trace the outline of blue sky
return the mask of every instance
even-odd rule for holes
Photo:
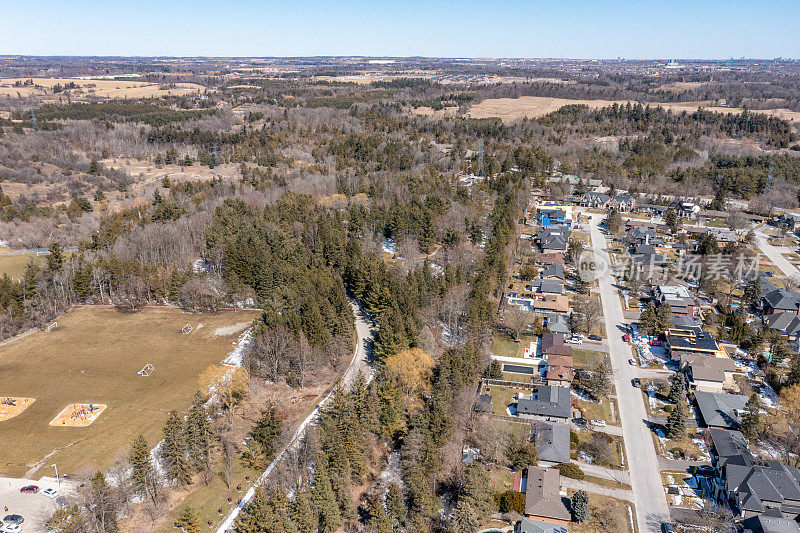
[[[436,1],[275,1],[233,0],[213,2],[204,0],[105,0],[0,0],[0,54],[57,55],[285,56],[336,55],[483,57],[659,58],[800,57],[800,0],[779,1],[593,1]]]

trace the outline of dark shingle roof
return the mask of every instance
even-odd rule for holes
[[[541,460],[556,463],[570,462],[570,426],[563,423],[541,421],[533,425],[534,441]]]
[[[800,317],[791,312],[781,312],[765,316],[764,321],[769,328],[782,334],[792,336],[797,335],[800,330]]]
[[[787,310],[796,311],[800,305],[800,294],[780,288],[777,288],[767,293],[763,296],[763,300],[772,308],[778,310]]]
[[[546,417],[569,418],[571,413],[571,402],[569,389],[565,387],[555,386],[541,385],[537,387],[534,395],[535,399],[521,399],[517,400],[517,414],[533,415]]]
[[[734,429],[739,427],[740,420],[737,412],[743,410],[748,400],[747,396],[732,394],[707,392],[699,391],[695,391],[694,394],[697,405],[703,419],[708,426],[723,427]]]

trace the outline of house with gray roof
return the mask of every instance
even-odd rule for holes
[[[533,441],[540,457],[540,464],[544,464],[544,466],[553,465],[570,462],[570,428],[569,424],[554,422],[538,421],[533,423],[531,432]]]
[[[528,467],[524,485],[525,489],[525,517],[565,525],[571,521],[571,515],[568,498],[560,495],[560,473],[557,469],[551,468]]]
[[[777,288],[763,295],[761,302],[762,308],[764,316],[782,312],[789,312],[800,316],[800,293],[781,288]]]
[[[551,332],[566,335],[571,334],[571,320],[569,315],[554,313],[547,313],[545,325]]]
[[[740,431],[720,428],[709,428],[707,432],[711,440],[711,450],[714,455],[714,463],[718,470],[721,470],[725,465],[730,460],[739,464],[745,464],[745,458],[752,458],[746,441],[743,435]]]
[[[539,247],[542,252],[562,252],[566,251],[569,239],[570,231],[568,227],[563,225],[552,225],[541,229],[534,238],[534,241]]]
[[[770,329],[786,337],[791,342],[796,341],[800,332],[800,317],[792,312],[780,312],[764,316],[764,324]]]
[[[543,385],[539,385],[534,388],[530,395],[519,393],[517,401],[517,415],[522,418],[552,421],[558,421],[567,422],[571,415],[571,403],[570,392],[567,387]]]
[[[740,414],[744,409],[748,399],[745,395],[731,394],[708,392],[698,390],[694,392],[694,398],[702,419],[706,426],[715,428],[738,429],[740,424]]]
[[[584,194],[579,203],[580,206],[599,209],[607,208],[611,197],[603,193],[590,191]]]
[[[563,265],[549,265],[540,272],[540,277],[545,280],[565,280],[565,270]]]
[[[779,512],[785,518],[796,520],[800,515],[800,470],[773,460],[762,460],[749,455],[743,455],[736,458],[729,458],[722,469],[722,485],[729,502],[739,513],[745,519],[762,514],[771,509]]]
[[[563,294],[564,290],[564,286],[563,281],[547,279],[534,279],[526,288],[526,290],[537,293],[558,294]]]
[[[743,533],[800,533],[800,524],[793,520],[783,517],[782,513],[777,509],[768,509],[760,515],[751,517],[745,520],[741,523]]]
[[[635,198],[631,195],[627,193],[623,193],[615,196],[609,201],[609,206],[617,209],[624,212],[632,211],[636,203]]]

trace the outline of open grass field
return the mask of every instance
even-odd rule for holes
[[[151,443],[158,442],[168,411],[186,409],[198,387],[198,375],[209,365],[221,362],[233,348],[243,329],[229,327],[253,320],[258,314],[253,311],[223,311],[216,314],[194,315],[170,308],[146,308],[137,314],[124,314],[107,307],[86,307],[75,309],[58,318],[58,328],[48,333],[41,331],[0,345],[0,396],[28,397],[36,399],[22,414],[0,423],[0,473],[16,476],[26,474],[30,476],[53,475],[43,468],[56,462],[60,472],[71,474],[86,466],[107,468],[121,451],[141,432]],[[108,408],[88,427],[55,427],[48,424],[67,406],[74,403],[106,404]],[[149,362],[156,368],[148,378],[136,374]],[[180,329],[187,323],[193,326],[192,334],[183,335]]]
[[[0,276],[6,274],[13,279],[21,279],[31,259],[40,264],[44,264],[46,255],[28,254],[16,254],[0,253]]]
[[[558,110],[565,105],[576,104],[586,105],[593,109],[611,106],[615,103],[625,104],[629,101],[622,100],[591,100],[544,97],[525,96],[518,98],[506,98],[486,99],[471,107],[466,115],[470,118],[484,118],[497,117],[504,121],[512,121],[524,118],[537,118]],[[702,107],[707,110],[722,113],[741,113],[743,108],[714,107],[712,101],[697,101],[699,102],[649,103],[650,106],[659,106],[677,113],[685,111],[691,113]],[[792,122],[800,122],[800,113],[787,109],[756,110],[755,112],[771,115]]]
[[[198,93],[204,90],[203,86],[191,83],[178,83],[167,85],[146,82],[127,80],[111,80],[60,78],[0,78],[0,96],[21,97],[52,95],[50,96],[69,95],[73,100],[90,97],[109,98],[146,98],[168,96],[178,96]],[[56,85],[64,86],[69,83],[74,83],[79,87],[53,95],[52,89]],[[13,86],[17,82],[23,83],[29,79],[33,79],[34,85],[22,86]]]

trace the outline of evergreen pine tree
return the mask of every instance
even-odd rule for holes
[[[453,514],[453,522],[452,524],[454,533],[474,533],[480,529],[480,520],[478,515],[469,502],[460,500]]]
[[[402,490],[396,483],[392,483],[389,487],[386,496],[386,507],[389,514],[401,527],[404,523],[408,512],[407,508]]]
[[[341,525],[341,517],[335,494],[333,491],[324,456],[320,455],[315,462],[315,467],[312,494],[312,505],[318,517],[318,526],[321,533],[334,533]]]
[[[680,440],[686,435],[686,417],[684,401],[681,399],[674,407],[666,422],[666,436],[671,440]]]
[[[317,533],[318,518],[312,507],[310,496],[307,491],[302,491],[297,495],[292,503],[292,515],[296,524],[299,533]]]
[[[740,428],[742,432],[746,437],[751,438],[757,434],[760,424],[760,417],[761,403],[757,393],[753,392],[745,405],[745,409],[740,422]]]
[[[394,529],[393,521],[380,501],[377,498],[370,510],[370,524],[374,529],[376,533],[392,533]]]
[[[572,520],[578,523],[581,523],[589,520],[590,518],[589,502],[588,495],[585,490],[578,490],[573,495],[571,501]]]
[[[639,320],[639,329],[648,335],[654,335],[658,330],[658,320],[654,303],[650,301],[645,309],[641,314]]]
[[[686,392],[685,387],[685,379],[682,373],[678,372],[671,377],[670,388],[667,399],[671,403],[676,404],[683,399]]]
[[[183,422],[177,411],[172,410],[168,415],[168,418],[164,428],[164,440],[161,454],[166,464],[166,473],[169,480],[176,483],[181,486],[188,484],[191,480],[191,470],[186,451],[186,444],[184,439]]]
[[[150,452],[150,448],[144,436],[140,434],[134,441],[129,452],[129,461],[131,465],[131,480],[133,484],[134,490],[141,494],[145,494],[149,492],[155,477],[155,473]]]
[[[175,527],[180,529],[186,533],[196,533],[200,531],[200,520],[196,510],[186,504],[181,510],[177,518],[174,523]]]
[[[192,465],[196,470],[201,471],[208,469],[211,451],[212,437],[211,427],[202,394],[198,389],[190,407],[185,428],[185,439],[186,445]]]
[[[657,334],[660,334],[669,330],[672,326],[672,314],[671,305],[667,302],[663,302],[658,307],[656,312]]]
[[[259,449],[259,451],[267,461],[271,460],[275,453],[275,443],[281,434],[281,423],[277,416],[275,408],[272,404],[268,404],[267,408],[261,411],[261,416],[251,431],[251,440]]]

